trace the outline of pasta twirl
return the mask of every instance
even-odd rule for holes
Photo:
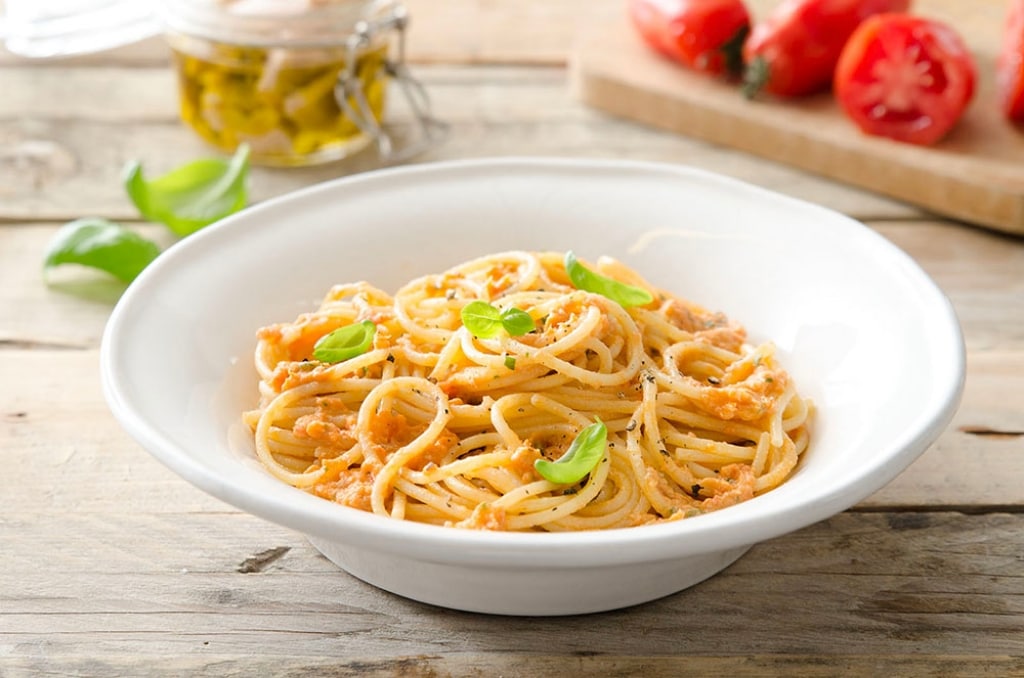
[[[625,308],[610,298],[573,287],[559,253],[508,252],[473,260],[441,273],[413,280],[392,296],[364,282],[333,287],[318,310],[259,331],[255,360],[260,379],[258,408],[243,415],[254,432],[257,456],[273,476],[326,499],[393,518],[466,528],[559,531],[616,528],[680,519],[731,506],[778,486],[790,475],[807,446],[812,408],[777,362],[772,344],[748,346],[745,330],[725,316],[651,287],[634,270],[605,257],[593,268],[600,275],[650,291],[652,303]],[[599,420],[607,426],[607,444],[598,464],[576,484],[546,481],[533,466],[537,459],[559,460],[581,430]],[[536,329],[520,336],[476,337],[462,324],[461,309],[476,299],[502,310],[517,308],[531,315]],[[336,329],[367,321],[376,325],[372,343],[362,354],[329,365],[312,358],[315,342]]]

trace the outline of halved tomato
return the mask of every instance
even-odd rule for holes
[[[842,53],[835,74],[835,95],[848,116],[866,133],[921,145],[933,144],[947,134],[961,117],[973,96],[976,79],[976,69],[970,53],[959,36],[952,28],[935,20],[903,14],[884,14],[867,19],[851,36]]]
[[[1005,24],[1002,50],[997,62],[997,83],[1000,101],[1005,115],[1012,120],[1024,122],[1024,0],[1011,0]]]
[[[628,9],[633,23],[647,44],[663,55],[688,67],[714,74],[726,73],[736,75],[742,70],[741,49],[750,27],[749,13],[741,0],[629,0]]]

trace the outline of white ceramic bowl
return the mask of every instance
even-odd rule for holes
[[[159,257],[126,292],[109,320],[102,347],[102,377],[107,399],[117,419],[148,451],[191,483],[232,505],[304,533],[326,556],[353,575],[390,592],[446,607],[492,613],[543,615],[592,612],[636,604],[684,589],[725,568],[756,543],[800,528],[844,510],[882,487],[925,450],[950,420],[959,400],[965,367],[960,327],[946,298],[910,258],[868,228],[836,213],[718,176],[680,166],[623,162],[506,159],[423,165],[364,174],[309,188],[248,209],[184,240]],[[252,440],[239,415],[255,403],[257,381],[252,361],[256,328],[314,309],[332,283],[365,279],[391,292],[413,276],[440,271],[475,256],[513,249],[574,250],[582,256],[615,255],[656,284],[745,323],[753,339],[775,341],[782,362],[818,407],[811,446],[792,478],[776,490],[734,507],[680,522],[619,530],[565,534],[515,534],[460,530],[395,521],[337,505],[288,486],[267,474],[254,457]]]

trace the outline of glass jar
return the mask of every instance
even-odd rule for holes
[[[393,0],[165,0],[163,17],[178,76],[181,118],[205,140],[228,153],[248,143],[253,163],[278,166],[310,165],[342,159],[376,141],[384,164],[412,154],[434,139],[442,126],[430,116],[424,90],[409,74],[404,63],[404,38],[408,17],[403,5]],[[411,103],[420,129],[420,141],[397,150],[382,125],[390,80],[397,80]]]

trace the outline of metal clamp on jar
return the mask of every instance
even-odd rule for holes
[[[376,142],[382,164],[403,160],[427,148],[442,136],[446,126],[432,117],[425,89],[412,77],[405,63],[405,35],[409,16],[404,6],[392,0],[166,0],[164,19],[179,78],[181,118],[204,139],[227,152],[245,143],[250,146],[254,163],[281,166],[312,165],[345,158]],[[383,125],[388,85],[394,79],[415,117],[416,138],[398,145]]]

